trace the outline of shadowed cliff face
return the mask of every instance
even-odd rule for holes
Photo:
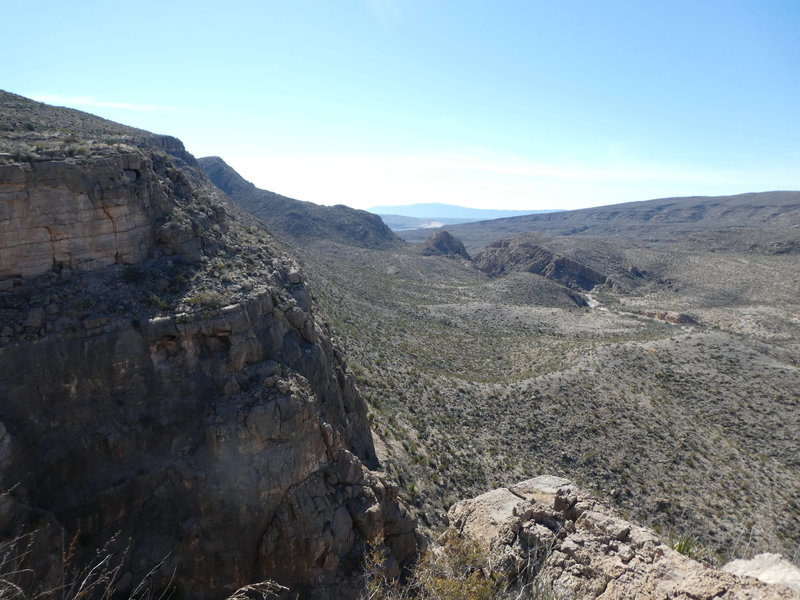
[[[77,534],[86,556],[116,534],[120,549],[131,539],[120,590],[123,594],[162,559],[156,582],[164,585],[174,570],[178,589],[194,598],[218,598],[246,583],[270,577],[309,597],[354,597],[356,574],[366,541],[380,537],[399,564],[416,553],[415,525],[394,491],[367,468],[377,465],[364,403],[326,327],[313,314],[311,294],[294,262],[279,251],[259,223],[238,209],[200,173],[178,139],[147,136],[88,119],[98,140],[79,158],[62,154],[48,123],[76,117],[2,93],[0,105],[7,115],[23,105],[43,146],[35,155],[6,154],[0,167],[0,189],[7,208],[0,221],[0,407],[3,489],[0,524],[8,532],[36,518],[48,524],[53,549]],[[57,572],[60,552],[43,549],[35,555],[37,570]],[[102,141],[110,134],[124,136],[117,146]]]
[[[393,493],[363,466],[375,462],[363,404],[332,347],[308,313],[298,307],[289,289],[275,300],[273,289],[211,317],[187,315],[148,319],[134,326],[125,321],[109,323],[102,331],[0,347],[0,361],[8,370],[0,385],[4,423],[12,441],[2,477],[5,488],[21,482],[27,504],[52,512],[68,529],[97,542],[118,532],[134,540],[132,572],[139,574],[135,564],[153,565],[169,554],[167,565],[178,569],[179,581],[197,597],[213,597],[233,586],[269,577],[296,588],[312,580],[336,587],[358,563],[364,540],[382,536],[400,561],[414,553],[413,523]]]

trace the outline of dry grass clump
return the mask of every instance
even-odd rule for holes
[[[538,578],[532,577],[524,581],[517,580],[513,581],[492,567],[491,556],[477,542],[458,536],[445,536],[447,540],[426,552],[411,571],[402,578],[390,577],[386,555],[379,544],[372,545],[366,556],[364,573],[365,585],[359,600],[559,600],[549,584]]]
[[[410,574],[402,579],[394,578],[387,574],[387,558],[378,545],[372,546],[365,559],[365,589],[360,600],[399,600],[404,599],[427,600],[489,600],[504,597],[505,579],[489,570],[489,557],[476,543],[460,538],[454,538],[444,545],[429,551],[423,555]]]
[[[19,534],[0,543],[0,600],[111,600],[126,597],[132,600],[170,600],[174,590],[172,580],[158,592],[153,580],[162,564],[155,565],[135,586],[126,582],[123,573],[128,559],[129,543],[120,549],[119,539],[113,538],[96,551],[90,561],[78,560],[78,540],[81,532],[76,533],[55,561],[44,557],[41,550],[50,543],[45,531],[33,531]]]

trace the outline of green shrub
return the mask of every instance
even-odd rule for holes
[[[167,310],[171,308],[171,306],[169,302],[154,293],[150,293],[148,299],[151,305],[155,308],[162,310]]]
[[[212,292],[200,292],[187,298],[187,302],[190,306],[199,308],[210,309],[217,309],[221,307],[223,302],[222,298],[218,293]]]
[[[698,541],[695,537],[688,535],[682,535],[677,540],[672,543],[672,548],[679,553],[687,557],[697,560],[702,560],[706,558],[708,554],[705,548]]]

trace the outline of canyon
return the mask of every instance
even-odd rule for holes
[[[800,538],[800,468],[796,454],[800,396],[798,267],[800,192],[777,192],[722,199],[673,199],[504,219],[396,235],[375,215],[343,206],[323,207],[255,188],[218,157],[195,159],[176,137],[157,135],[0,91],[0,528],[6,541],[37,532],[13,585],[54,589],[70,561],[91,565],[100,548],[119,559],[112,593],[130,597],[140,584],[212,600],[265,580],[264,597],[357,598],[364,594],[364,557],[377,549],[389,579],[411,574],[419,557],[462,535],[479,544],[520,592],[534,578],[559,598],[693,597],[796,597],[790,588],[770,586],[716,568],[769,550],[792,558]],[[673,550],[687,532],[703,551],[700,564]]]

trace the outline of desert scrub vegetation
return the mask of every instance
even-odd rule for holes
[[[707,550],[698,541],[695,537],[689,534],[685,534],[680,536],[670,544],[672,549],[685,556],[699,561],[706,562],[710,559]]]
[[[504,579],[489,573],[488,556],[475,543],[461,539],[454,539],[443,546],[430,550],[421,557],[413,569],[402,579],[390,573],[387,556],[379,542],[373,544],[366,555],[364,570],[365,585],[360,600],[396,600],[407,599],[430,600],[490,600],[501,597],[504,585]]]
[[[492,568],[492,556],[476,542],[456,535],[445,535],[441,544],[429,548],[419,559],[413,568],[401,578],[392,572],[384,548],[378,541],[370,545],[364,561],[364,588],[358,600],[560,600],[548,582],[534,576],[522,581],[518,579],[514,581]]]
[[[163,311],[170,310],[171,306],[170,302],[156,294],[151,292],[148,297],[148,301],[153,307]]]
[[[219,293],[213,292],[205,291],[203,292],[198,292],[186,298],[186,303],[191,307],[211,310],[220,308],[223,304],[223,298]]]
[[[347,356],[361,392],[368,403],[374,431],[387,443],[381,465],[416,509],[423,528],[434,531],[443,524],[452,501],[544,473],[566,477],[608,499],[632,520],[667,531],[691,531],[712,556],[725,555],[745,526],[744,515],[757,514],[752,549],[792,553],[800,537],[800,514],[791,510],[798,487],[796,445],[800,376],[794,367],[796,353],[706,326],[684,328],[636,315],[610,291],[599,297],[606,310],[560,305],[552,283],[530,274],[490,280],[466,266],[438,256],[421,259],[409,251],[367,251],[328,244],[297,249],[319,309]],[[649,310],[648,301],[667,306],[660,297],[635,299],[636,314]],[[697,502],[697,489],[707,490],[702,502]],[[758,490],[774,490],[767,498]]]

